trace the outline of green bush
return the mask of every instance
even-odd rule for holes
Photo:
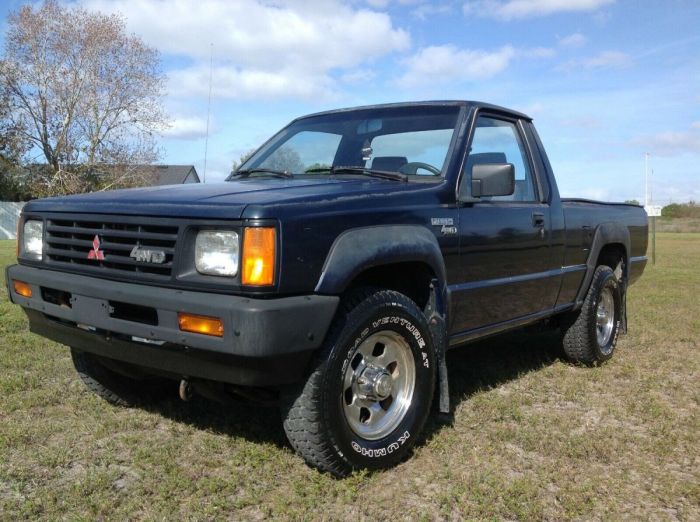
[[[662,208],[662,217],[677,218],[700,218],[700,206],[693,201],[683,204],[675,204],[677,203],[670,204]]]

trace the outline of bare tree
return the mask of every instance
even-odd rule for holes
[[[39,196],[143,184],[143,169],[129,168],[134,165],[154,162],[159,156],[153,135],[168,123],[161,104],[164,82],[158,52],[137,37],[126,33],[123,17],[90,12],[78,7],[64,7],[52,0],[48,0],[39,7],[24,6],[9,16],[4,58],[0,64],[0,81],[9,91],[13,103],[12,120],[50,166],[34,183]]]
[[[9,90],[0,83],[0,200],[18,200],[27,197],[19,166],[23,155],[27,152],[29,146],[23,132],[22,128],[12,121],[11,115],[13,110]]]
[[[231,173],[236,172],[240,167],[243,164],[254,154],[257,149],[253,148],[240,155],[239,159],[233,161],[232,166]]]
[[[282,146],[262,162],[261,167],[270,168],[275,170],[286,171],[292,173],[300,173],[304,172],[305,168],[304,164],[298,152],[292,148],[286,146]]]

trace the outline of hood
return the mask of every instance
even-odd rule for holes
[[[315,178],[279,179],[259,178],[208,184],[189,184],[118,190],[43,199],[29,202],[25,207],[24,212],[51,212],[121,214],[151,216],[170,216],[195,218],[240,219],[248,205],[266,205],[322,199],[326,200],[365,193],[373,193],[405,187],[410,184],[371,178],[321,179]]]

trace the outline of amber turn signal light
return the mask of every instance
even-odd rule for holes
[[[276,252],[276,232],[275,228],[269,227],[247,227],[244,233],[242,271],[242,284],[260,286],[271,285],[274,283]]]
[[[186,313],[178,313],[178,321],[180,330],[183,331],[218,337],[223,337],[224,333],[224,327],[222,322],[219,318]]]
[[[32,298],[32,290],[29,284],[17,280],[13,280],[13,287],[16,293],[26,298]]]

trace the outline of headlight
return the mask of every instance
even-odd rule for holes
[[[26,258],[38,260],[42,260],[43,240],[43,221],[37,220],[27,220],[24,224],[22,238],[22,250],[21,255]]]
[[[239,237],[237,233],[233,231],[226,231],[204,230],[198,233],[195,245],[195,265],[198,272],[209,275],[228,276],[234,276],[238,273],[239,253]]]

